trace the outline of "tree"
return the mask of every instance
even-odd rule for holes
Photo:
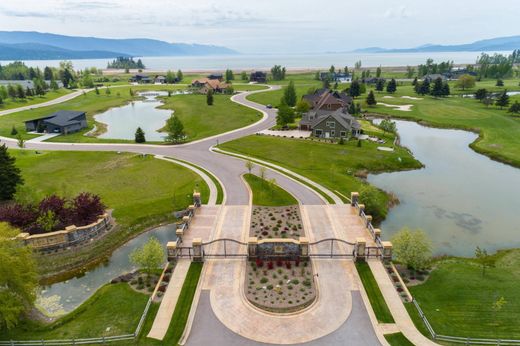
[[[448,82],[444,82],[442,88],[442,96],[445,97],[450,95],[450,88]]]
[[[173,115],[167,120],[166,127],[166,131],[168,135],[165,140],[169,142],[176,143],[177,143],[183,140],[185,136],[184,131],[184,127],[182,123],[179,118]]]
[[[91,74],[85,74],[81,80],[81,85],[86,88],[92,88],[94,87],[94,83],[90,75]]]
[[[145,271],[148,277],[152,274],[154,270],[159,268],[159,266],[163,263],[164,259],[164,251],[163,247],[159,241],[155,237],[151,237],[143,246],[134,250],[130,255],[130,259],[133,264],[138,266]]]
[[[295,108],[297,115],[301,117],[302,115],[303,114],[308,112],[310,108],[310,104],[305,100],[302,99],[298,101]]]
[[[17,139],[17,144],[20,149],[26,148],[25,147],[25,140],[21,134],[19,133],[18,132]]]
[[[244,81],[248,81],[249,79],[248,75],[247,75],[246,71],[242,71],[241,74],[241,80]]]
[[[283,97],[285,101],[285,102],[288,106],[293,107],[296,105],[297,99],[296,91],[295,89],[294,82],[291,80],[288,85],[284,90],[284,94]]]
[[[395,79],[393,78],[392,78],[387,85],[386,91],[389,93],[395,93],[397,89],[397,84]]]
[[[100,93],[98,88],[96,85],[95,90],[96,95],[99,95]]]
[[[382,71],[381,67],[377,67],[376,72],[376,78],[380,78],[381,76]]]
[[[441,78],[440,77],[435,80],[432,88],[430,94],[436,98],[443,96],[443,82]]]
[[[407,66],[406,70],[407,68],[406,76],[409,80],[410,79],[414,76],[415,72],[415,68],[411,66]]]
[[[16,93],[17,97],[21,99],[25,99],[26,97],[25,91],[24,90],[22,86],[23,85],[18,84],[16,88]]]
[[[247,160],[249,161],[246,161],[245,165],[248,170],[249,174],[251,174],[252,170],[254,167],[254,165],[252,161],[251,160]]]
[[[62,81],[65,88],[69,88],[74,80],[74,77],[68,68],[65,68],[63,71]]]
[[[358,80],[353,80],[350,87],[349,91],[349,95],[354,98],[360,96],[361,92],[361,88],[360,84]]]
[[[111,93],[111,91],[109,87],[107,86],[105,90],[105,94],[108,95],[112,94]]]
[[[181,82],[183,79],[183,74],[181,70],[179,69],[177,72],[177,76],[178,82]]]
[[[7,87],[7,91],[10,98],[14,100],[16,98],[17,94],[15,87],[14,88],[12,84],[9,84]]]
[[[475,79],[473,76],[466,74],[460,76],[457,81],[455,86],[463,90],[473,88],[475,85]]]
[[[213,105],[214,101],[213,91],[214,90],[210,89],[207,91],[206,98],[206,102],[209,106]]]
[[[47,65],[44,69],[44,79],[47,80],[54,80],[54,75],[51,68],[48,66]]]
[[[489,255],[485,249],[481,249],[481,248],[477,246],[475,252],[476,261],[479,263],[482,268],[482,277],[483,275],[484,277],[486,268],[494,268],[495,266],[496,258],[493,256]]]
[[[413,231],[407,228],[403,228],[392,237],[393,251],[396,260],[400,262],[404,265],[414,270],[420,270],[425,268],[430,262],[432,251],[432,245],[426,234],[421,230],[415,230]]]
[[[421,95],[426,95],[430,93],[430,84],[428,80],[424,80],[423,82],[417,84],[415,90],[416,88],[416,92]]]
[[[475,93],[475,99],[479,100],[479,102],[480,102],[488,96],[488,92],[487,89],[483,88],[482,89],[478,89]]]
[[[225,79],[227,83],[232,82],[230,81],[234,80],[234,74],[232,70],[228,69],[227,69],[225,73]]]
[[[271,71],[272,79],[276,81],[283,80],[285,79],[286,70],[284,66],[283,68],[279,65],[275,65],[275,66],[271,68]]]
[[[496,86],[499,87],[503,87],[504,85],[504,83],[502,79],[498,79],[496,83]]]
[[[15,126],[13,124],[12,128],[11,133],[12,136],[16,136],[18,133],[18,132]]]
[[[357,70],[361,68],[362,64],[361,60],[359,60],[355,62],[355,69]]]
[[[384,89],[385,83],[384,79],[380,78],[378,78],[376,84],[375,89],[378,91],[383,91]]]
[[[495,102],[495,105],[499,106],[501,110],[503,107],[507,107],[508,106],[510,102],[509,99],[509,95],[507,94],[507,90],[504,90],[497,98]]]
[[[318,81],[321,80],[320,72],[318,70],[315,74],[315,75],[314,79]]]
[[[494,101],[493,100],[490,96],[486,96],[482,101],[486,107],[488,107],[492,104],[493,104]]]
[[[418,78],[416,76],[412,82],[412,84],[414,87],[417,86],[418,82]]]
[[[295,118],[295,114],[294,109],[293,109],[286,104],[284,98],[282,98],[282,102],[281,103],[278,107],[278,112],[276,118],[277,125],[284,127],[288,125],[289,123],[293,123]]]
[[[176,80],[175,74],[170,70],[168,70],[165,77],[166,81],[166,83],[170,84],[174,84]]]
[[[259,169],[259,176],[261,179],[263,183],[266,179],[266,168],[264,166],[260,166]]]
[[[520,113],[520,102],[516,101],[510,106],[510,107],[508,111],[509,113],[518,114]]]
[[[22,314],[30,309],[33,305],[36,298],[36,290],[38,286],[38,277],[36,269],[37,267],[31,249],[15,238],[19,233],[19,231],[3,221],[0,225],[0,262],[0,294],[0,330],[13,328],[18,322]]]
[[[142,127],[138,127],[135,133],[135,142],[138,143],[144,143],[146,142],[145,135],[144,131],[140,128]]]
[[[82,226],[90,224],[94,222],[105,212],[106,206],[101,202],[101,198],[97,195],[86,192],[82,192],[72,199],[71,204],[72,223],[77,226]]]
[[[234,93],[234,89],[232,85],[231,84],[229,85],[225,88],[224,93],[227,95],[233,95]]]
[[[4,143],[0,148],[0,180],[3,184],[0,184],[0,201],[8,200],[12,199],[16,191],[17,185],[23,184],[23,180],[20,169],[15,165],[16,159],[9,154],[7,147]]]
[[[384,132],[384,133],[388,132],[391,133],[395,133],[396,131],[396,123],[392,121],[389,119],[383,119],[379,125],[379,126]]]
[[[368,106],[375,106],[377,103],[375,96],[372,90],[371,89],[367,97],[366,102]]]

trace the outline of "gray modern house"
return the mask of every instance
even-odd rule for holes
[[[347,112],[346,108],[341,108],[333,111],[329,110],[312,110],[305,114],[303,116],[300,122],[300,129],[303,130],[312,131],[312,136],[319,138],[346,138],[358,136],[361,132],[361,126],[354,117],[353,117]]]
[[[29,120],[25,122],[26,129],[28,132],[42,130],[48,133],[57,133],[66,134],[76,132],[87,127],[86,113],[79,111],[70,111],[62,110],[45,117]]]

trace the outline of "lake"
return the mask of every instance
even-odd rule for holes
[[[250,54],[222,56],[183,56],[161,57],[140,57],[147,69],[165,71],[165,70],[202,71],[233,69],[269,69],[276,64],[284,66],[289,69],[328,68],[332,65],[339,67],[349,66],[353,67],[356,61],[362,61],[362,65],[366,67],[385,66],[404,66],[408,65],[415,66],[424,62],[430,57],[437,62],[451,60],[456,64],[462,64],[475,63],[479,52],[439,52],[417,53],[361,53],[349,52],[347,53],[311,53],[289,54]],[[105,69],[110,59],[80,59],[72,61],[75,69],[83,69],[89,67]],[[44,68],[45,66],[58,67],[60,60],[28,60],[24,62],[29,66]],[[5,65],[11,61],[0,61],[0,64]],[[510,52],[500,52],[496,53],[509,54]],[[487,52],[491,55],[495,52]]]
[[[129,256],[132,251],[147,242],[151,238],[155,236],[166,249],[167,241],[176,241],[176,225],[172,224],[158,227],[148,232],[141,234],[113,252],[109,259],[105,262],[77,277],[50,285],[42,288],[37,300],[37,305],[43,310],[53,314],[61,314],[72,311],[94,294],[97,289],[108,283],[113,279],[125,273],[138,269],[130,263]],[[164,254],[164,260],[166,263],[166,251]]]
[[[391,209],[386,220],[381,224],[383,238],[387,239],[404,226],[423,229],[433,241],[435,254],[445,254],[465,256],[473,256],[476,245],[491,251],[505,248],[520,247],[520,214],[518,210],[520,199],[520,169],[497,162],[475,152],[467,146],[478,137],[474,133],[458,130],[436,129],[422,126],[414,122],[396,121],[402,145],[410,149],[416,158],[424,164],[425,168],[419,170],[369,175],[368,181],[381,189],[395,193],[401,201],[399,205]]]
[[[164,141],[165,133],[157,132],[166,125],[165,124],[172,114],[172,110],[160,109],[156,108],[164,104],[156,96],[166,96],[168,92],[159,91],[139,93],[144,97],[144,100],[134,101],[124,106],[111,108],[105,112],[95,115],[95,120],[107,125],[106,131],[97,138],[122,139],[134,140],[136,130],[139,126],[145,133],[146,141]]]

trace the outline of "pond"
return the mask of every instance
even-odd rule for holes
[[[139,126],[145,133],[145,137],[147,141],[163,141],[166,133],[157,132],[166,125],[165,124],[172,114],[172,110],[160,109],[156,108],[164,104],[156,96],[165,96],[169,93],[162,91],[155,91],[153,92],[144,92],[139,94],[145,98],[142,100],[134,101],[129,104],[119,107],[112,108],[95,116],[95,120],[99,122],[107,125],[106,132],[98,136],[98,138],[135,140],[135,131]],[[181,90],[176,93],[183,93]]]
[[[386,220],[381,225],[383,238],[387,239],[404,226],[423,229],[433,241],[435,254],[445,254],[465,256],[473,256],[476,245],[491,251],[505,248],[520,247],[520,214],[518,210],[520,199],[520,169],[497,162],[475,152],[467,146],[478,137],[474,133],[458,130],[436,129],[422,126],[414,122],[396,121],[402,145],[410,149],[416,158],[424,164],[425,168],[419,170],[369,175],[368,182],[384,190],[395,193],[402,203],[391,209]]]
[[[151,237],[155,237],[166,247],[166,242],[176,240],[176,224],[161,226],[142,234],[131,240],[121,247],[114,251],[108,260],[80,276],[61,282],[56,283],[42,288],[37,301],[37,305],[43,310],[51,314],[61,314],[69,312],[73,310],[86,300],[99,288],[113,279],[125,273],[131,272],[137,268],[130,263],[129,256],[132,251],[147,242]],[[163,257],[166,263],[166,250]]]

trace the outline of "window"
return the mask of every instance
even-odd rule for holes
[[[340,133],[340,137],[346,137],[346,131],[341,131]]]
[[[326,126],[331,128],[335,128],[335,122],[333,121],[327,121],[326,124]]]
[[[315,131],[315,135],[316,137],[320,137],[322,134],[322,130],[320,129],[316,129]]]
[[[331,137],[334,137],[335,136],[335,132],[333,129],[331,132]]]

